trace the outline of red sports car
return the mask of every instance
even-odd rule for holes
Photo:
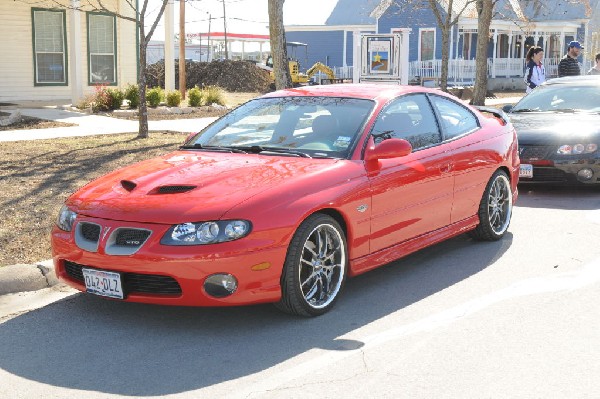
[[[500,110],[477,110],[440,91],[418,87],[348,84],[297,88],[270,93],[238,107],[186,141],[178,151],[118,170],[90,183],[67,199],[51,235],[57,277],[79,290],[120,300],[170,305],[221,306],[272,302],[284,312],[311,317],[329,311],[339,296],[347,277],[357,275],[440,241],[467,232],[480,240],[498,240],[506,233],[517,194],[519,159],[515,130]]]

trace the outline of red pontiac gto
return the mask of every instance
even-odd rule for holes
[[[242,105],[188,139],[178,151],[118,170],[90,183],[67,199],[51,235],[57,277],[81,291],[121,300],[169,305],[220,306],[273,302],[284,312],[311,317],[328,311],[340,295],[346,277],[360,274],[430,245],[465,232],[480,240],[500,240],[507,230],[517,192],[519,162],[516,132],[500,110],[475,109],[440,91],[420,87],[352,84],[307,87],[273,92]]]

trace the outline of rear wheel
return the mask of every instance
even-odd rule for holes
[[[346,239],[343,231],[339,224],[331,217],[323,214],[315,214],[306,219],[299,227],[291,241],[285,261],[281,281],[282,299],[275,305],[281,310],[287,313],[303,316],[315,316],[323,314],[332,308],[342,289],[346,278],[347,262],[347,252]]]
[[[480,222],[476,229],[470,232],[471,236],[476,239],[486,241],[495,241],[501,239],[506,232],[509,226],[512,214],[512,194],[510,181],[506,173],[501,170],[497,170],[493,175],[487,185],[480,203],[478,214]]]

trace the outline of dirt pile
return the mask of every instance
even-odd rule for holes
[[[200,87],[207,86],[218,86],[230,92],[265,92],[269,91],[270,80],[268,72],[258,67],[253,63],[248,61],[238,61],[225,60],[221,61],[203,62],[186,61],[186,84],[187,90],[196,86]],[[164,88],[165,70],[164,60],[150,65],[149,64],[146,75],[147,83],[148,87],[160,86]],[[177,90],[179,83],[179,71],[178,62],[176,59],[175,64],[175,82]]]

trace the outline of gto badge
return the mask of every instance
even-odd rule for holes
[[[362,213],[366,211],[368,208],[368,206],[363,204],[364,205],[361,205],[357,207],[357,211]]]

